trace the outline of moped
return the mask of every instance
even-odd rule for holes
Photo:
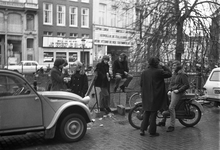
[[[182,98],[178,103],[175,109],[176,111],[176,119],[178,119],[181,124],[187,127],[192,127],[196,125],[200,120],[204,111],[203,107],[200,103],[196,101],[197,99],[198,98],[194,95],[196,94],[188,94],[187,92],[187,94],[182,97]],[[142,102],[138,101],[140,102],[136,102],[134,107],[130,110],[128,116],[128,120],[131,126],[137,129],[140,129],[141,123],[143,119],[144,110],[142,108]],[[160,113],[158,110],[157,117],[160,118],[165,118],[163,117],[169,118],[170,116],[170,115],[167,110],[165,113]]]

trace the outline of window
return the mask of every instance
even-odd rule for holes
[[[33,93],[33,92],[27,84],[20,78],[15,77],[10,75],[0,75],[0,97],[8,96],[23,95],[29,95],[27,94]]]
[[[217,71],[213,72],[211,76],[210,81],[220,81],[220,71]]]
[[[57,25],[61,26],[65,26],[65,19],[66,17],[65,14],[66,16],[65,11],[65,6],[59,5],[57,5]]]
[[[75,62],[77,59],[77,52],[70,52],[69,55],[69,62]]]
[[[70,37],[76,37],[74,38],[78,37],[78,34],[77,33],[70,33]]]
[[[4,31],[5,30],[4,27],[4,14],[0,12],[0,31]]]
[[[63,32],[59,32],[58,31],[57,36],[61,37],[65,37],[67,35]]]
[[[70,26],[75,26],[76,28],[77,24],[77,19],[78,21],[77,14],[77,8],[76,7],[72,7],[72,5],[69,9],[69,16],[70,14],[69,18],[70,22]]]
[[[34,46],[33,47],[34,43],[34,39],[27,39],[27,48],[33,48]]]
[[[99,4],[99,24],[102,25],[106,25],[106,17],[107,19],[106,12],[106,5],[104,4]]]
[[[52,52],[44,52],[44,62],[53,62],[54,58],[54,53]]]
[[[43,35],[44,33],[44,36],[52,36],[54,34],[52,32],[44,31]]]
[[[89,27],[89,9],[85,8],[82,8],[81,13],[81,26],[84,27]]]
[[[61,58],[62,59],[66,59],[66,52],[56,52],[56,59]]]
[[[52,12],[53,14],[52,9],[52,4],[46,3],[44,3],[43,6],[43,23],[47,25],[52,25]]]
[[[89,3],[89,0],[81,0],[81,2],[85,3]]]
[[[89,38],[89,34],[82,34],[82,38]]]
[[[117,15],[116,10],[114,7],[111,13],[111,26],[115,26],[113,27],[117,26],[117,17],[116,13]]]
[[[34,15],[30,14],[27,14],[26,18],[27,24],[27,30],[32,31],[34,30]]]

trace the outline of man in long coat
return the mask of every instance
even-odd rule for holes
[[[165,85],[164,78],[168,78],[172,76],[171,72],[168,68],[164,66],[160,66],[159,63],[160,62],[158,58],[153,57],[148,60],[149,67],[146,70],[142,72],[141,77],[140,83],[141,89],[143,108],[145,112],[144,115],[144,120],[142,121],[140,135],[145,135],[145,131],[148,127],[149,125],[149,130],[150,136],[159,136],[159,133],[156,133],[156,120],[157,112],[162,106],[167,96]]]

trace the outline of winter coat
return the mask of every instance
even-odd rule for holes
[[[140,83],[141,89],[142,101],[143,105],[143,109],[146,111],[157,111],[161,109],[164,104],[164,102],[167,102],[167,92],[165,86],[164,78],[168,78],[171,77],[172,73],[171,72],[168,68],[165,67],[161,68],[157,68],[149,67],[149,68],[142,72],[141,77]]]
[[[109,80],[108,82],[107,73],[109,74],[109,65],[104,63],[104,61],[103,61],[99,63],[98,63],[96,67],[95,72],[97,76],[97,77],[95,81],[95,85],[96,87],[109,88],[110,82]]]
[[[120,63],[119,59],[118,59],[114,61],[113,66],[113,76],[117,75],[116,74],[116,73],[120,73],[122,76],[122,78],[125,78],[126,77],[124,71],[129,72],[128,63],[126,60],[121,62]]]
[[[86,74],[81,74],[78,72],[77,72],[71,76],[71,79],[69,83],[68,84],[68,85],[71,90],[71,92],[76,94],[82,97],[84,97],[88,89],[88,79]]]
[[[51,91],[57,91],[66,90],[67,88],[66,83],[64,81],[64,74],[62,74],[62,73],[55,65],[51,70],[51,80],[52,84],[51,87]]]
[[[179,92],[177,93],[183,93],[190,87],[189,84],[187,74],[186,76],[185,72],[182,71],[184,70],[179,70],[178,73],[174,73],[171,79],[171,81],[168,88],[169,91],[178,90]]]

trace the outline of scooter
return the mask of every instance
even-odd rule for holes
[[[178,119],[181,124],[187,127],[192,127],[196,125],[200,120],[203,114],[204,110],[202,105],[196,101],[197,97],[196,98],[195,94],[187,94],[182,97],[182,98],[178,103],[175,109],[176,111],[176,119]],[[128,120],[131,126],[137,129],[140,129],[141,123],[143,119],[144,110],[142,108],[142,102],[137,102],[134,107],[130,110],[128,116]],[[165,118],[163,117],[169,118],[170,116],[169,112],[167,111],[163,112],[165,113],[160,113],[159,110],[157,116],[159,118]]]

